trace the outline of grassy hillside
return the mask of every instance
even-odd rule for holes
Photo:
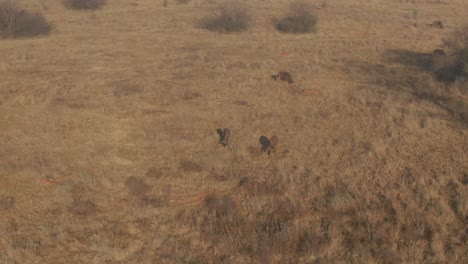
[[[315,34],[290,34],[277,32],[272,21],[287,14],[288,0],[244,1],[251,11],[253,25],[246,32],[222,34],[198,27],[201,18],[212,13],[220,0],[193,0],[186,4],[149,0],[114,0],[95,11],[78,11],[65,8],[59,0],[22,0],[22,7],[32,11],[40,11],[53,26],[50,34],[32,38],[0,38],[0,263],[439,263],[467,263],[468,184],[468,87],[462,82],[447,84],[436,80],[424,63],[434,49],[443,48],[443,41],[468,21],[468,3],[464,0],[335,0],[313,1],[318,22]],[[277,151],[270,156],[261,153],[258,139],[262,135],[279,137]],[[293,89],[269,77],[280,70],[291,71],[295,81]],[[229,148],[219,145],[216,129],[227,127],[232,133]],[[444,29],[427,26],[435,20],[444,21]]]

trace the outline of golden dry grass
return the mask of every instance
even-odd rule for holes
[[[282,34],[274,30],[272,20],[285,14],[289,1],[245,1],[253,12],[255,25],[245,33],[218,34],[196,27],[198,19],[209,13],[218,1],[194,0],[185,5],[170,4],[164,9],[162,1],[144,0],[137,1],[113,0],[97,12],[83,12],[68,10],[56,0],[23,0],[23,5],[30,10],[41,11],[55,26],[50,35],[36,38],[0,40],[0,263],[467,263],[468,135],[465,113],[467,101],[466,88],[438,83],[427,72],[398,56],[433,52],[468,16],[467,2],[463,0],[431,1],[427,0],[397,1],[326,0],[314,2],[319,21],[317,34],[297,35]],[[307,89],[304,95],[288,92],[287,84],[271,81],[270,74],[285,69],[293,74],[296,88]],[[272,155],[260,154],[258,139],[260,135],[276,135],[280,142]],[[231,129],[229,148],[221,147],[216,130],[219,126]],[[443,20],[446,27],[442,30],[425,26],[435,20]]]

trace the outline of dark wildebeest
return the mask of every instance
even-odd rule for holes
[[[440,49],[436,49],[433,51],[433,55],[440,55],[445,56],[446,54],[444,50]]]
[[[271,152],[271,151],[275,151],[276,147],[278,143],[278,138],[277,136],[273,136],[269,139],[265,136],[261,136],[259,139],[259,141],[261,145],[261,151],[267,153],[269,156]]]
[[[429,25],[436,28],[442,28],[440,29],[444,28],[444,26],[442,22],[443,21],[435,21],[431,24]]]
[[[276,74],[277,75],[272,75],[271,78],[277,81],[286,81],[290,84],[294,82],[293,81],[291,74],[289,72],[281,71]]]
[[[226,128],[224,129],[218,129],[216,130],[220,138],[219,143],[223,145],[225,148],[228,145],[231,132],[230,133],[230,129]]]

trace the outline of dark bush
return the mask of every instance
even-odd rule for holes
[[[218,11],[216,15],[206,18],[201,21],[201,26],[209,30],[221,32],[239,32],[247,30],[251,23],[251,17],[247,8],[240,2],[234,0],[228,1],[221,4]]]
[[[106,4],[106,0],[64,0],[64,4],[67,8],[74,9],[88,9],[92,10],[101,8],[102,6]]]
[[[317,20],[313,15],[304,15],[302,16],[291,16],[284,18],[279,21],[278,22],[276,27],[279,31],[291,33],[308,33],[315,32],[315,27]]]
[[[175,3],[179,5],[187,4],[191,2],[191,0],[175,0]]]
[[[0,0],[0,37],[31,37],[35,36],[49,33],[51,29],[50,25],[47,21],[41,14],[37,13],[32,13],[25,10],[21,10],[17,4],[12,0]]]
[[[317,20],[316,16],[312,13],[312,7],[309,3],[305,1],[300,0],[291,3],[290,8],[289,15],[286,17],[276,22],[276,29],[282,32],[295,33],[308,33],[315,32],[316,28]]]

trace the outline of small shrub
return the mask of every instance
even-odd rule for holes
[[[279,21],[277,25],[277,28],[279,31],[293,33],[308,33],[315,32],[316,17],[315,19],[315,17],[311,15],[306,15],[308,16],[292,16],[284,18]]]
[[[106,4],[106,0],[64,0],[63,2],[66,7],[72,9],[87,9],[91,10],[98,9],[105,5]]]
[[[247,30],[251,23],[251,17],[247,8],[240,2],[234,0],[228,1],[220,5],[218,12],[215,16],[204,18],[201,23],[201,26],[209,30],[220,32],[239,32]]]
[[[295,33],[308,33],[315,32],[316,29],[317,19],[312,10],[312,6],[306,1],[298,0],[299,1],[292,2],[290,6],[290,11],[288,16],[280,20],[276,24],[276,29],[282,32]]]
[[[187,4],[191,2],[191,0],[175,0],[175,3],[179,5]]]
[[[49,33],[51,27],[45,18],[41,14],[37,13],[32,13],[25,10],[21,10],[17,4],[12,0],[0,0],[0,37],[31,37],[43,34]]]
[[[413,19],[416,19],[417,18],[419,14],[419,10],[415,9],[413,9],[412,12]]]

